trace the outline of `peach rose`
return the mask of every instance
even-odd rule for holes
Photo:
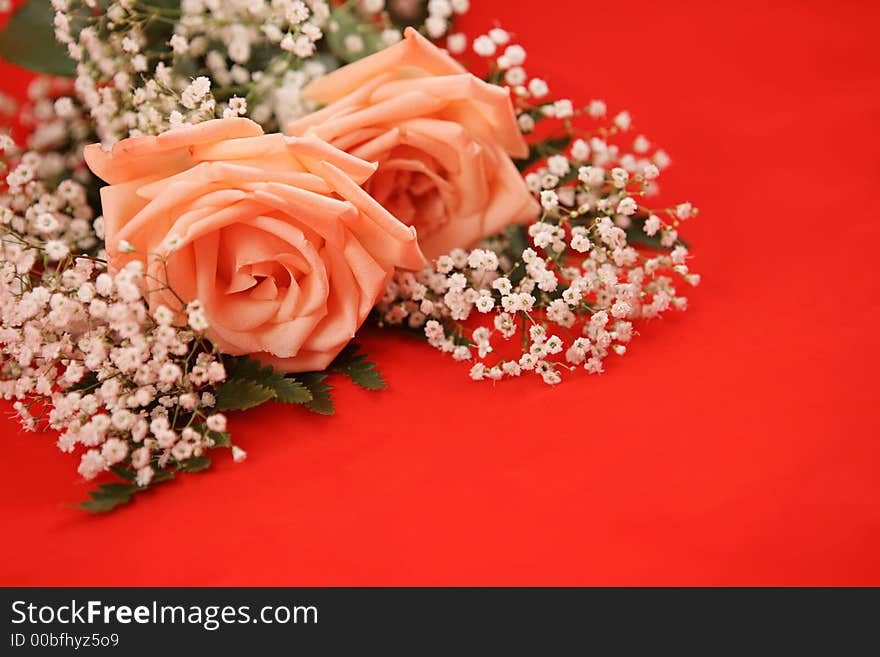
[[[416,269],[424,265],[414,229],[399,222],[359,186],[373,174],[376,166],[333,147],[313,136],[297,138],[264,133],[257,124],[242,117],[209,121],[154,136],[123,139],[108,153],[95,144],[86,148],[85,158],[93,172],[111,185],[101,190],[107,251],[111,269],[118,269],[134,258],[145,262],[148,282],[163,279],[185,301],[200,299],[210,322],[209,336],[223,352],[235,355],[249,354],[286,372],[324,369],[355,333],[379,297],[395,267]],[[179,301],[166,289],[146,290],[150,306],[179,307]]]
[[[327,107],[285,126],[289,135],[313,134],[358,157],[380,164],[377,173],[366,182],[365,189],[401,221],[416,227],[423,253],[434,258],[456,247],[467,247],[512,223],[524,223],[536,217],[540,209],[509,156],[526,157],[529,150],[519,130],[507,89],[480,81],[410,27],[404,40],[382,51],[341,68],[307,85],[303,95]]]

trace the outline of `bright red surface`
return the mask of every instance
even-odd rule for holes
[[[338,414],[329,420],[288,406],[263,408],[232,419],[234,435],[250,456],[242,466],[222,454],[208,473],[181,477],[108,516],[90,517],[67,505],[87,495],[73,457],[58,452],[49,436],[19,434],[13,420],[1,418],[5,450],[0,463],[0,513],[6,528],[0,547],[0,584],[162,585],[659,584],[880,584],[880,443],[877,429],[878,297],[872,264],[878,247],[880,80],[876,30],[880,6],[874,2],[675,3],[515,3],[475,0],[464,26],[474,34],[498,19],[528,47],[528,69],[579,101],[603,97],[613,110],[630,109],[640,130],[673,154],[674,166],[661,178],[667,200],[691,199],[702,212],[685,230],[704,280],[687,313],[647,324],[625,358],[611,361],[603,377],[573,376],[552,390],[531,379],[495,385],[468,382],[466,368],[418,342],[390,333],[369,332],[362,340],[390,383],[384,393],[366,393],[341,380],[336,395]],[[19,79],[2,67],[4,90]]]

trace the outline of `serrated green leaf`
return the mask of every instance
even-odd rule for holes
[[[135,485],[124,483],[114,482],[112,483],[101,484],[98,489],[90,492],[90,494],[93,498],[116,497],[120,497],[129,496],[139,488]]]
[[[276,393],[278,401],[285,403],[300,404],[311,402],[313,398],[311,391],[299,381],[285,376],[281,381],[277,382],[273,387]]]
[[[67,77],[72,77],[75,72],[75,64],[67,55],[66,48],[55,39],[53,23],[55,13],[50,0],[29,0],[20,7],[8,22],[0,34],[0,57],[19,66],[36,72]]]
[[[308,389],[312,396],[311,400],[305,404],[306,408],[313,412],[324,415],[331,415],[335,413],[335,408],[330,393],[333,387],[323,382],[327,375],[322,372],[297,373],[296,378],[299,381]]]
[[[359,352],[359,345],[352,343],[347,346],[330,365],[329,370],[348,376],[356,385],[367,390],[381,390],[386,388],[386,383],[373,362],[368,360],[366,354]]]
[[[135,494],[144,491],[148,487],[141,487],[133,483],[113,482],[99,485],[97,489],[89,492],[91,499],[84,501],[77,506],[81,509],[93,513],[106,513],[119,506],[130,502]],[[158,469],[154,473],[150,486],[167,481],[174,478],[174,473],[166,469]],[[134,472],[124,468],[110,467],[113,472],[127,479],[127,475]]]
[[[248,356],[241,356],[239,357],[227,358],[224,362],[227,372],[227,378],[239,378],[257,381],[261,381],[264,377],[262,364],[257,360],[253,359]],[[271,368],[269,368],[270,372],[267,374],[271,374]]]
[[[92,499],[83,502],[78,506],[82,509],[94,513],[104,513],[109,511],[122,504],[130,502],[134,493],[139,489],[136,485],[119,483],[102,484],[95,490],[89,492]]]
[[[105,513],[110,511],[120,505],[125,504],[131,501],[131,495],[127,498],[123,499],[110,498],[92,499],[81,502],[78,506],[79,509],[92,513]]]
[[[215,408],[220,411],[227,410],[243,410],[257,406],[276,397],[275,391],[271,388],[251,380],[243,379],[229,379],[220,386],[216,393],[216,401]]]
[[[278,400],[284,403],[293,403],[298,404],[307,403],[313,399],[308,389],[295,379],[275,370],[269,365],[263,366],[259,361],[246,356],[230,359],[227,368],[230,379],[241,379],[248,380],[271,389]]]
[[[181,462],[178,467],[178,470],[184,472],[193,473],[202,471],[210,467],[211,463],[211,459],[207,456],[195,456]]]

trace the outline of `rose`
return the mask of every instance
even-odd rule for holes
[[[403,41],[316,80],[303,89],[304,96],[328,106],[285,126],[289,135],[314,134],[358,157],[379,163],[378,172],[364,185],[371,195],[402,221],[416,227],[422,252],[434,258],[456,247],[466,247],[512,223],[523,223],[535,218],[540,210],[509,156],[524,158],[529,151],[518,127],[507,89],[484,82],[465,71],[459,64],[409,27]]]
[[[376,167],[310,136],[298,138],[264,133],[255,122],[233,117],[176,129],[154,137],[135,137],[121,141],[108,153],[95,144],[86,148],[85,159],[94,173],[111,185],[101,190],[107,252],[111,269],[117,270],[135,258],[146,264],[146,295],[151,308],[199,299],[210,324],[208,335],[221,351],[234,355],[249,354],[286,372],[324,369],[355,333],[382,292],[395,267],[417,269],[425,264],[413,228],[403,225],[359,187]]]

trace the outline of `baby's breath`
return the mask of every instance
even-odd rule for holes
[[[470,252],[458,248],[419,273],[397,273],[376,309],[381,324],[402,325],[422,331],[431,345],[458,360],[471,362],[470,377],[475,380],[497,380],[533,372],[550,385],[561,382],[562,373],[580,368],[591,374],[603,373],[605,360],[610,354],[623,355],[636,331],[636,322],[688,307],[681,285],[696,286],[701,278],[688,267],[689,250],[677,237],[680,224],[698,213],[690,203],[652,210],[646,201],[657,194],[656,179],[669,162],[664,150],[653,150],[644,135],[629,137],[633,118],[625,111],[607,119],[607,104],[596,99],[577,111],[569,100],[541,101],[549,92],[545,83],[537,78],[527,83],[523,71],[513,88],[522,131],[531,132],[536,121],[554,120],[562,125],[562,134],[532,144],[533,161],[528,162],[524,181],[541,205],[542,215],[528,227],[513,227]],[[490,81],[509,85],[510,79],[501,74],[523,64],[527,56],[520,46],[508,45],[499,56],[497,48],[509,42],[509,35],[497,29],[474,40],[474,52],[491,59]],[[572,117],[583,117],[589,124],[586,129],[576,127]]]

